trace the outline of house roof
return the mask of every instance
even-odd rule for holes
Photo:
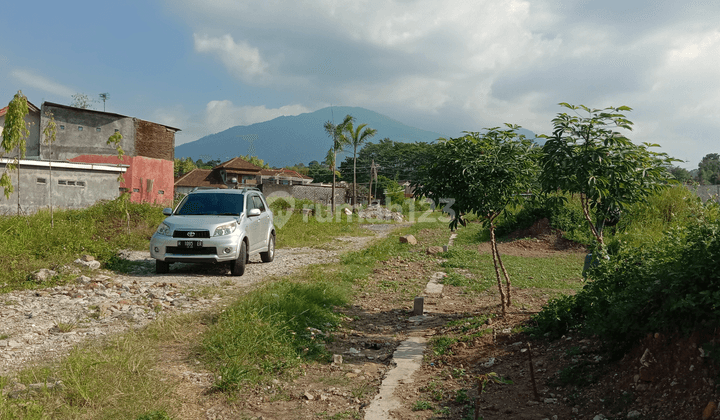
[[[222,181],[217,173],[212,170],[206,169],[193,169],[193,170],[183,175],[176,179],[174,185],[177,187],[205,187],[228,188]]]
[[[239,157],[237,157],[222,163],[214,167],[213,170],[218,169],[232,170],[239,171],[247,171],[256,173],[261,172],[262,168],[252,164],[243,159]]]
[[[287,169],[262,169],[260,173],[262,177],[263,176],[289,177],[290,178],[313,179],[312,177],[306,176],[301,174],[296,171]]]
[[[29,101],[27,101],[29,111],[34,112],[38,112],[41,110],[38,108],[33,104]],[[9,105],[1,109],[0,110],[0,116],[6,115]]]
[[[120,114],[112,113],[101,111],[95,111],[97,110],[79,108],[61,104],[49,102],[45,101],[43,105],[51,106],[53,107],[89,113],[99,114],[108,116],[112,116],[122,118],[136,118]],[[182,131],[178,128],[177,128],[158,123],[152,123],[155,124],[160,125],[172,130],[177,131]]]

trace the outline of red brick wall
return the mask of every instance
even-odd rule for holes
[[[138,119],[136,120],[135,149],[135,155],[158,159],[164,159],[174,162],[174,139],[175,131],[168,128],[162,125]]]

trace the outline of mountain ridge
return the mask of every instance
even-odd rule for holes
[[[369,128],[377,129],[377,134],[368,141],[378,141],[384,138],[399,142],[431,142],[446,135],[413,127],[374,111],[359,107],[336,106],[323,108],[313,112],[300,114],[296,116],[280,116],[268,121],[244,126],[234,126],[218,133],[205,136],[195,141],[180,145],[175,148],[175,158],[189,157],[193,160],[201,159],[205,161],[219,159],[223,161],[242,155],[250,154],[257,156],[272,166],[280,167],[302,163],[307,164],[312,160],[323,161],[332,143],[323,126],[325,122],[334,120],[339,124],[348,113],[355,118],[355,124],[367,124]]]

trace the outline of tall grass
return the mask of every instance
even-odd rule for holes
[[[149,238],[164,217],[160,207],[149,204],[130,203],[126,195],[112,201],[99,203],[87,209],[81,210],[62,210],[54,212],[54,226],[51,226],[49,211],[42,211],[29,216],[0,216],[0,268],[0,291],[35,286],[27,281],[31,273],[43,267],[59,271],[62,266],[67,265],[84,254],[90,254],[103,263],[111,263],[118,250],[123,248],[146,249]]]
[[[349,289],[336,282],[330,282],[320,277],[310,282],[293,282],[286,280],[272,283],[243,297],[220,314],[208,332],[202,346],[202,350],[210,364],[217,372],[220,378],[215,385],[219,390],[226,391],[235,389],[247,383],[258,382],[261,378],[281,375],[301,363],[327,356],[322,345],[328,331],[332,330],[339,322],[338,315],[333,310],[335,306],[347,304],[350,294]]]
[[[24,384],[54,384],[59,381],[63,384],[54,388],[44,388],[11,398],[0,393],[0,420],[23,419],[27,420],[54,419],[106,419],[133,420],[148,412],[161,412],[170,411],[176,403],[171,396],[172,384],[166,381],[158,370],[153,369],[159,357],[157,342],[142,333],[132,332],[114,337],[105,342],[88,344],[75,349],[66,357],[53,366],[31,368],[21,372],[17,379]],[[0,388],[11,386],[6,379],[0,378]]]
[[[710,202],[706,206],[695,193],[682,186],[675,186],[664,189],[649,197],[644,201],[636,203],[624,214],[614,231],[615,235],[610,237],[608,243],[613,249],[617,249],[621,243],[633,246],[644,246],[662,240],[668,230],[697,223],[698,221],[716,218],[718,217],[718,207]]]

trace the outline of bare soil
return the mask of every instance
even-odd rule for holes
[[[496,290],[471,295],[458,288],[445,285],[442,296],[425,299],[426,314],[433,317],[423,324],[427,338],[454,337],[461,339],[448,347],[444,354],[436,354],[428,346],[421,369],[394,391],[406,403],[392,414],[393,419],[675,419],[719,419],[720,415],[713,407],[718,401],[717,387],[718,369],[701,349],[703,344],[720,339],[716,331],[685,337],[650,335],[636,344],[621,360],[611,361],[606,348],[594,338],[571,335],[555,341],[535,340],[517,331],[545,304],[547,294],[533,290],[513,290],[514,304],[505,318],[494,316],[500,312]],[[368,280],[357,286],[357,299],[353,306],[341,309],[346,320],[341,330],[332,332],[327,348],[331,354],[342,355],[342,364],[318,363],[305,365],[297,377],[275,379],[270,383],[248,388],[236,395],[215,394],[211,388],[212,374],[203,370],[188,342],[203,331],[202,323],[192,329],[174,345],[164,350],[163,370],[179,385],[177,397],[177,419],[363,419],[365,409],[377,392],[385,374],[392,366],[392,353],[409,331],[414,296],[419,294],[432,274],[441,270],[439,257],[425,255],[427,246],[449,236],[449,232],[428,231],[419,232],[411,258],[395,258],[380,264]],[[528,232],[518,232],[510,240],[499,245],[501,253],[525,256],[550,256],[560,253],[585,253],[584,248],[563,239],[559,233],[540,223]],[[489,321],[476,325],[469,321],[451,326],[452,321],[473,318],[490,317]]]

